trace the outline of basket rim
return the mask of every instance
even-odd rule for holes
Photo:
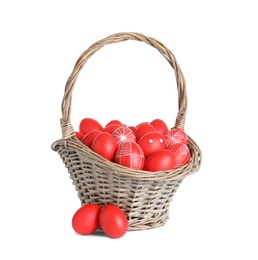
[[[60,146],[65,146],[69,150],[80,154],[82,159],[85,155],[85,157],[89,158],[96,163],[104,166],[108,171],[112,171],[116,175],[128,177],[132,177],[139,180],[160,180],[164,179],[177,180],[181,180],[197,171],[200,168],[202,156],[200,149],[194,140],[188,135],[189,140],[188,145],[191,154],[190,161],[185,165],[181,167],[171,170],[154,171],[154,172],[143,170],[138,170],[132,169],[108,160],[103,157],[89,148],[76,138],[75,134],[67,139],[60,139],[54,142],[51,147],[54,151],[58,151]]]

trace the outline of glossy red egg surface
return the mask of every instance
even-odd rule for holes
[[[138,144],[134,142],[127,141],[119,144],[118,147],[115,157],[115,163],[128,167],[132,169],[141,170],[143,169],[145,159],[144,154],[141,148]]]
[[[129,141],[134,142],[136,141],[136,137],[132,130],[128,127],[124,126],[120,126],[113,131],[112,135],[118,144],[122,143],[120,142]]]
[[[89,118],[85,118],[81,120],[79,127],[80,132],[84,134],[86,134],[91,131],[94,130],[102,130],[103,128],[101,124],[97,121],[95,119]]]
[[[174,168],[178,168],[188,163],[190,159],[191,153],[190,155],[190,151],[187,145],[185,144],[178,143],[174,145],[170,150],[174,155],[175,164]]]
[[[107,132],[102,132],[94,139],[91,145],[91,148],[92,150],[108,160],[113,161],[117,148],[117,144],[115,140],[111,134]]]
[[[119,128],[121,125],[117,124],[109,124],[108,126],[104,127],[102,131],[105,132],[107,132],[111,134],[113,133],[115,129]]]
[[[112,204],[108,204],[108,205],[103,206],[99,214],[99,221],[100,225],[103,230],[109,237],[113,238],[117,238],[121,237],[125,234],[128,229],[128,221],[126,216],[124,212],[118,207]]]
[[[86,135],[80,132],[77,132],[75,131],[76,138],[80,140],[81,142],[82,138]]]
[[[128,126],[128,128],[130,128],[134,133],[136,131],[136,127],[134,126]]]
[[[165,148],[164,136],[159,132],[152,132],[146,134],[137,141],[139,142],[137,142],[142,149],[146,158],[152,153],[159,151]]]
[[[148,133],[153,132],[157,131],[156,130],[150,123],[144,123],[146,122],[139,124],[136,128],[136,129],[134,133],[136,137],[136,141],[137,141],[143,136]]]
[[[165,144],[165,148],[167,149],[171,149],[173,145],[178,144],[176,143],[180,143],[187,144],[188,142],[188,138],[185,132],[181,129],[174,128],[168,131],[168,132],[164,134]]]
[[[86,146],[91,147],[91,145],[93,141],[96,137],[97,136],[101,133],[103,132],[99,130],[93,130],[91,131],[85,135],[84,136],[81,141],[82,141],[82,144],[83,142]]]
[[[121,126],[124,125],[120,122],[122,121],[116,120],[112,120],[110,121],[105,125],[108,126],[112,124],[117,124]]]
[[[176,165],[174,155],[170,150],[165,150],[165,149],[151,154],[146,160],[144,166],[144,170],[153,172],[157,171],[166,170],[172,170],[175,166]]]
[[[90,234],[94,232],[98,229],[99,225],[99,213],[101,209],[101,206],[96,204],[85,204],[74,213],[72,220],[72,226],[75,232],[82,235],[86,235]]]
[[[151,124],[149,122],[145,121],[146,122],[142,122],[137,125],[136,124],[136,128],[143,124]]]
[[[156,119],[150,122],[150,123],[156,130],[157,131],[162,133],[163,134],[167,133],[169,130],[166,124],[163,120],[159,119]]]

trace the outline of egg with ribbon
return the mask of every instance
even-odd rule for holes
[[[119,164],[132,169],[138,170],[142,170],[144,166],[145,159],[143,151],[140,146],[136,143],[134,142],[126,141],[121,143],[120,143],[116,152],[115,159],[115,163]]]
[[[177,144],[178,143],[187,144],[188,142],[188,137],[185,132],[184,130],[178,128],[174,128],[168,131],[168,132],[164,134],[165,144],[165,148],[167,149],[171,149],[173,145]]]
[[[121,126],[117,128],[112,132],[112,135],[118,144],[125,141],[135,142],[136,141],[136,137],[132,130],[128,127],[124,126]]]

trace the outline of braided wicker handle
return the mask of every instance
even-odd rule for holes
[[[111,35],[97,42],[92,45],[85,51],[81,55],[75,64],[73,70],[66,83],[64,96],[62,102],[62,116],[61,121],[63,136],[63,138],[67,138],[73,135],[73,129],[70,122],[71,105],[72,97],[72,92],[77,79],[80,72],[90,57],[96,52],[104,46],[110,44],[124,41],[129,40],[135,40],[144,42],[155,48],[160,52],[173,68],[175,73],[177,83],[178,95],[178,112],[175,124],[175,127],[178,128],[184,129],[185,119],[186,114],[187,110],[187,102],[186,85],[184,77],[182,72],[177,62],[175,57],[167,47],[159,41],[155,39],[139,33],[131,32],[124,32]]]

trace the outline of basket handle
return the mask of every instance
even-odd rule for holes
[[[65,90],[62,102],[62,115],[61,122],[63,137],[64,139],[68,138],[73,135],[74,135],[74,131],[71,125],[70,120],[71,106],[72,96],[72,92],[77,79],[80,72],[90,57],[96,52],[104,46],[110,44],[124,41],[129,40],[135,40],[144,42],[157,49],[164,57],[167,60],[174,70],[176,78],[178,94],[178,112],[175,123],[175,127],[178,128],[184,129],[185,119],[186,114],[187,110],[187,103],[186,84],[184,76],[177,62],[175,57],[171,51],[163,44],[159,41],[153,38],[147,36],[140,33],[130,32],[124,32],[111,35],[91,45],[88,49],[83,52],[76,62],[74,66],[73,70],[68,79],[66,83]]]

